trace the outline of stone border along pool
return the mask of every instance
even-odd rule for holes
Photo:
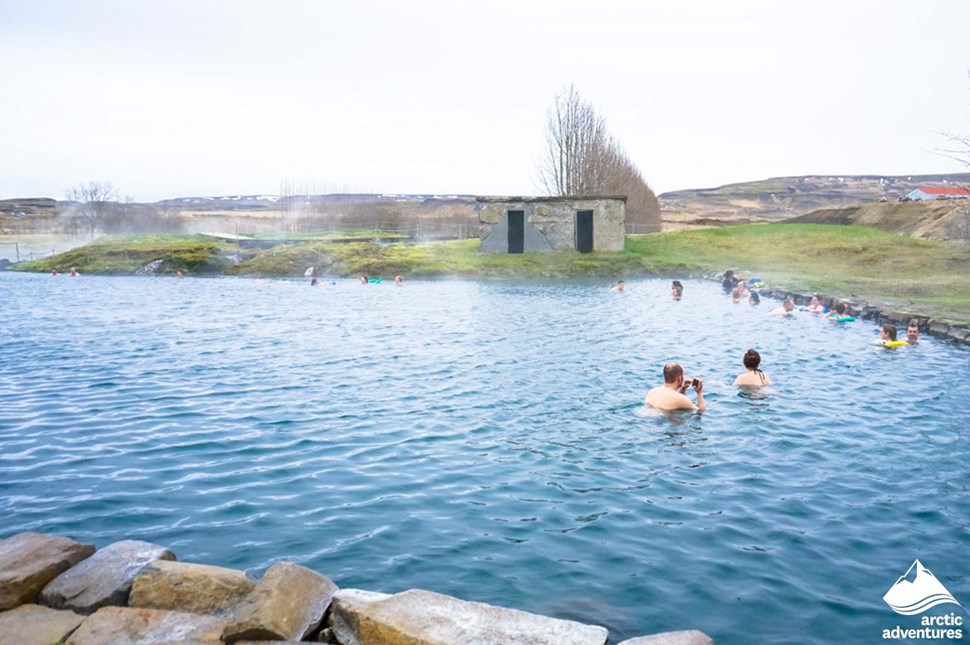
[[[345,645],[515,645],[605,645],[609,636],[607,628],[474,602],[418,589],[392,594],[339,588],[328,577],[297,564],[283,561],[275,563],[258,579],[252,579],[243,571],[201,564],[179,562],[171,549],[147,542],[126,539],[96,550],[95,546],[64,537],[24,532],[0,541],[0,644],[31,645],[103,645],[107,643],[182,642],[200,645],[227,643],[312,642]],[[713,645],[713,641],[701,631],[685,630],[627,639],[617,645]]]
[[[970,325],[963,323],[957,323],[946,320],[934,319],[924,315],[904,312],[869,304],[866,300],[862,302],[848,298],[825,296],[821,294],[797,292],[771,287],[755,289],[762,296],[782,300],[791,298],[797,306],[808,306],[813,295],[819,295],[824,306],[829,309],[839,302],[846,303],[849,307],[849,314],[854,317],[879,323],[891,322],[898,327],[904,336],[908,321],[915,319],[919,321],[920,332],[936,337],[970,345]],[[702,277],[721,283],[723,273],[709,273]]]

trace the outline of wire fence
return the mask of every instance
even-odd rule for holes
[[[49,249],[39,249],[35,246],[28,246],[17,243],[0,243],[0,260],[6,260],[11,263],[15,263],[31,261],[56,255],[66,251],[54,248]]]
[[[638,223],[625,223],[624,227],[625,233],[629,235],[653,233],[658,232],[662,229],[659,225]]]

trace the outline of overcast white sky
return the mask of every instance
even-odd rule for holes
[[[35,196],[63,197],[65,188],[85,180],[107,180],[139,201],[194,195],[277,194],[283,180],[314,186],[318,192],[345,191],[453,194],[538,194],[536,162],[541,150],[546,112],[558,90],[571,83],[605,117],[608,127],[657,193],[786,175],[817,174],[916,174],[965,170],[936,152],[946,145],[940,130],[970,135],[970,0],[773,2],[748,0],[589,2],[573,0],[351,2],[230,0],[75,2],[0,0],[0,198]]]

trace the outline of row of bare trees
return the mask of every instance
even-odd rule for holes
[[[547,116],[545,149],[539,163],[539,180],[546,192],[551,195],[576,197],[600,195],[627,195],[627,223],[644,225],[645,230],[660,230],[660,209],[656,196],[617,140],[609,134],[605,120],[571,85],[557,94]]]
[[[181,232],[184,226],[182,219],[177,211],[161,209],[151,205],[136,204],[130,195],[120,199],[118,190],[108,181],[90,181],[73,186],[64,192],[69,204],[62,205],[60,213],[67,231],[76,235],[82,232],[89,233],[93,239],[98,231],[109,234],[151,232]]]

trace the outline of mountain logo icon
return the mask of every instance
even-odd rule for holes
[[[925,611],[940,604],[949,603],[961,606],[936,577],[917,559],[913,563],[904,575],[899,578],[883,597],[884,601],[897,613],[905,615],[914,615]],[[916,572],[913,580],[908,579],[914,568]]]

